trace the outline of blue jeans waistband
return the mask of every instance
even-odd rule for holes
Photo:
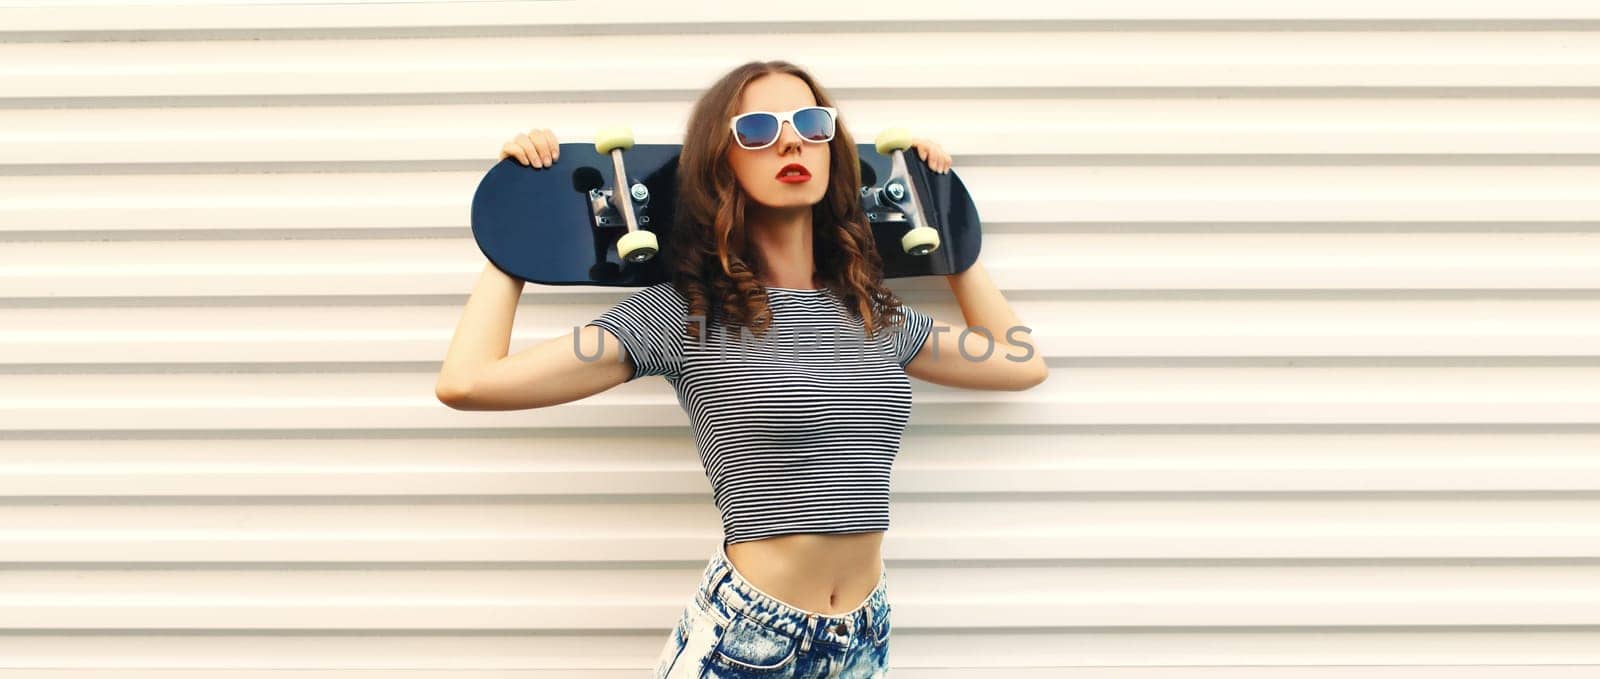
[[[734,567],[726,552],[726,545],[719,541],[718,550],[704,569],[697,596],[701,604],[714,614],[729,620],[733,615],[740,615],[782,632],[802,639],[805,649],[815,640],[847,647],[852,637],[871,633],[873,622],[887,613],[887,568],[882,569],[876,588],[855,608],[844,613],[828,614],[799,608],[784,602],[754,586]]]

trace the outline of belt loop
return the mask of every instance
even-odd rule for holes
[[[869,630],[874,629],[872,606],[869,601],[868,605],[865,609],[866,626]]]
[[[713,563],[705,575],[705,580],[702,584],[704,589],[704,593],[709,600],[714,592],[718,581],[719,571],[719,566]]]
[[[716,599],[718,591],[723,583],[729,580],[732,575],[732,570],[727,564],[719,563],[713,577],[709,590],[707,594],[709,598]],[[725,602],[731,607],[737,610],[743,610],[742,602],[736,600],[738,597],[731,597]]]
[[[724,567],[719,564],[713,570],[708,586],[707,596],[714,597],[719,586],[722,580]]]
[[[800,651],[802,653],[809,652],[812,638],[815,633],[817,620],[813,615],[807,613]]]

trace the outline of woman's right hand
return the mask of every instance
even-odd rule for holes
[[[503,160],[508,157],[514,157],[523,164],[539,168],[550,166],[559,158],[559,145],[552,131],[545,128],[534,128],[525,133],[519,133],[503,145],[497,160]]]

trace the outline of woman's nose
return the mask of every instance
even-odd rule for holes
[[[801,138],[790,122],[784,121],[780,126],[780,132],[777,146],[782,149],[792,144],[798,144],[802,142]]]

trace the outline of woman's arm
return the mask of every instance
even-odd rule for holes
[[[1048,370],[1042,355],[1033,345],[1029,330],[1025,329],[979,261],[975,261],[966,271],[946,277],[959,304],[967,325],[960,326],[935,319],[928,338],[906,367],[907,375],[938,384],[972,389],[1021,390],[1036,386],[1047,378]],[[926,138],[916,138],[912,143],[919,156],[933,171],[944,173],[952,166],[952,157],[938,143]],[[965,332],[968,340],[963,344],[960,339]]]
[[[435,391],[438,401],[457,410],[514,410],[556,405],[598,393],[626,381],[633,373],[617,339],[604,329],[584,327],[576,339],[577,330],[544,341],[507,357],[513,320],[524,283],[504,273],[492,263],[487,263],[459,321],[438,378]],[[581,360],[574,339],[582,340],[582,354],[588,356],[599,352],[598,359]]]
[[[981,261],[975,261],[966,271],[946,277],[965,317],[966,327],[935,319],[932,330],[922,347],[906,366],[906,374],[925,381],[962,388],[1000,390],[1022,390],[1041,384],[1049,374],[1042,354],[1033,344],[1030,331],[1024,327],[983,267]],[[963,354],[962,334],[966,337]]]

